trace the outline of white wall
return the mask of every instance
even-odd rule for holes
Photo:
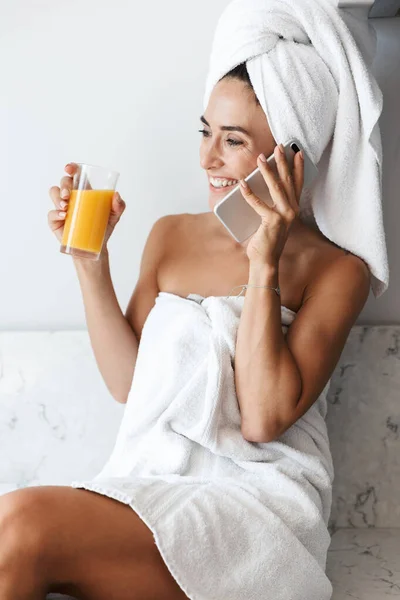
[[[209,210],[207,179],[199,164],[200,116],[212,37],[219,15],[229,0],[206,0],[198,4],[181,0],[150,3],[117,0],[111,3],[97,0],[41,1],[14,0],[2,3],[0,18],[0,166],[2,181],[0,236],[0,330],[86,329],[86,325],[78,281],[71,258],[59,252],[59,244],[48,228],[47,213],[53,206],[48,193],[51,185],[58,185],[66,164],[71,161],[105,165],[121,172],[118,190],[128,205],[109,242],[112,277],[123,311],[136,283],[142,250],[151,225],[160,215],[184,212],[196,213]],[[400,291],[400,244],[397,231],[400,216],[399,189],[400,156],[398,102],[400,83],[398,57],[400,53],[400,19],[374,19],[379,35],[378,80],[385,94],[385,105],[382,126],[385,161],[384,187],[385,215],[391,273],[390,289],[378,302],[371,294],[358,323],[398,323],[400,310],[394,302]]]

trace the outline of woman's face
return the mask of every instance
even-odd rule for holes
[[[200,159],[201,167],[206,170],[210,188],[209,205],[211,210],[236,184],[227,187],[214,189],[209,178],[225,179],[237,181],[246,177],[257,168],[257,157],[262,152],[268,157],[272,154],[276,143],[272,135],[264,112],[260,106],[256,105],[254,94],[241,80],[227,78],[221,81],[214,87],[206,111],[203,116],[207,123],[202,122],[204,127],[203,136],[200,147]],[[221,130],[225,126],[232,127],[241,127],[248,132]]]

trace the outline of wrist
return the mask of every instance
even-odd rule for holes
[[[272,286],[277,287],[279,283],[279,270],[277,265],[271,265],[261,264],[250,264],[249,273],[249,283],[256,285],[268,285]]]
[[[96,260],[86,258],[82,258],[74,256],[72,256],[75,267],[80,270],[91,272],[95,272],[102,271],[105,265],[109,264],[108,252],[102,251],[100,257]]]

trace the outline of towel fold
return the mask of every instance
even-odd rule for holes
[[[379,121],[383,104],[382,93],[370,69],[376,50],[375,30],[366,23],[356,24],[350,14],[337,9],[337,0],[233,0],[221,14],[214,36],[204,98],[204,110],[206,110],[212,90],[222,77],[239,64],[245,63],[256,95],[265,113],[275,142],[284,144],[296,136],[319,169],[319,175],[309,189],[304,188],[300,201],[300,218],[312,227],[317,228],[331,241],[357,255],[365,261],[371,273],[371,287],[376,298],[385,292],[390,280],[382,208],[382,148]]]

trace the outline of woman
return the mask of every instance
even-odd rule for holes
[[[247,357],[272,364],[268,385],[294,400],[291,412],[266,429],[259,424],[249,407],[242,406],[242,432],[245,440],[256,443],[276,440],[309,409],[324,388],[336,365],[350,330],[368,297],[370,281],[368,269],[361,259],[344,251],[300,221],[298,214],[298,205],[303,183],[303,168],[300,156],[296,154],[293,178],[289,177],[285,159],[279,155],[266,118],[254,95],[245,65],[240,65],[216,84],[203,119],[205,126],[200,152],[201,165],[209,178],[242,180],[259,165],[275,203],[273,210],[266,207],[244,189],[242,194],[263,219],[259,230],[243,244],[236,243],[211,211],[227,190],[216,189],[210,184],[209,211],[199,214],[172,215],[158,220],[150,234],[143,253],[139,280],[124,317],[116,300],[110,277],[106,243],[99,263],[74,258],[83,294],[91,342],[104,380],[117,401],[126,402],[131,385],[138,347],[144,324],[160,291],[186,298],[193,293],[203,297],[227,295],[234,288],[248,282],[261,287],[248,288],[238,332],[236,363],[237,398],[251,385]],[[1,538],[0,555],[0,595],[3,600],[41,600],[47,592],[61,592],[87,600],[175,599],[200,596],[187,596],[173,574],[174,566],[166,564],[154,540],[151,530],[131,507],[116,499],[91,491],[60,486],[45,486],[21,489],[0,497]],[[63,177],[60,187],[53,186],[49,192],[57,210],[49,211],[49,225],[60,241],[64,222],[58,211],[62,208],[59,188],[71,187],[71,177]],[[115,196],[106,238],[107,242],[125,207]],[[268,157],[274,150],[278,166],[280,183],[258,158],[261,152]],[[282,343],[281,305],[297,315]],[[261,308],[266,330],[260,343],[258,325],[262,317],[253,315],[249,305]],[[221,126],[240,126],[249,132],[221,130]],[[326,303],[330,303],[330,319],[326,319]],[[257,368],[254,360],[251,376],[256,378]],[[71,176],[77,166],[67,166]],[[273,291],[279,284],[281,298]]]

